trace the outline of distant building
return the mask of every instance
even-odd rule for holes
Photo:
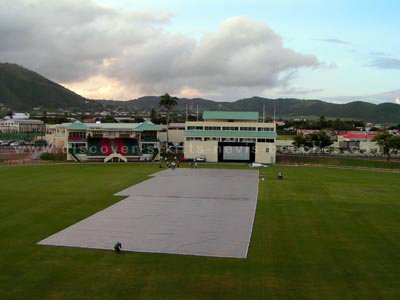
[[[7,118],[0,120],[0,132],[3,133],[46,133],[46,126],[44,122],[40,120],[29,119],[29,114],[20,114],[18,113],[13,115],[13,118]],[[24,118],[14,118],[15,117],[21,116]]]
[[[320,132],[320,130],[304,129],[298,129],[297,132],[298,135],[308,135],[318,133]]]
[[[283,121],[278,120],[278,121],[275,122],[277,126],[285,126],[286,123]]]
[[[30,118],[30,114],[28,113],[13,113],[12,115],[12,119],[28,119]]]
[[[107,111],[103,111],[98,114],[103,117],[110,116],[111,114],[111,113]]]
[[[95,123],[96,122],[96,118],[86,118],[81,121],[84,123]]]
[[[374,138],[377,133],[378,132],[364,131],[346,131],[348,132],[338,133],[337,135],[338,141],[350,141],[348,142],[357,141],[370,141]]]

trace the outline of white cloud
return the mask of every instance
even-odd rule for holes
[[[0,60],[19,63],[91,97],[131,98],[147,94],[160,94],[166,92],[182,95],[201,96],[212,95],[216,98],[234,98],[259,94],[267,89],[288,85],[292,76],[298,69],[306,67],[317,67],[320,63],[315,56],[301,54],[284,47],[281,37],[269,28],[266,24],[244,17],[232,17],[222,22],[216,30],[196,39],[189,36],[168,31],[165,24],[170,22],[172,15],[168,13],[152,12],[122,12],[100,6],[93,1],[85,0],[31,1],[16,0],[0,2]]]

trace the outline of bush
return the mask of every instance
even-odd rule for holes
[[[43,160],[56,160],[56,156],[55,155],[51,153],[46,152],[42,154],[41,153],[40,159]]]

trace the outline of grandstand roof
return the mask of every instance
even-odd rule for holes
[[[198,136],[220,137],[229,137],[254,138],[276,138],[277,134],[276,132],[260,131],[213,131],[193,130],[189,130],[185,131],[185,136],[200,137]]]
[[[85,130],[89,128],[84,124],[78,121],[77,121],[73,123],[66,128],[69,130]]]
[[[251,112],[231,111],[204,111],[203,114],[203,119],[206,120],[253,120],[257,121],[259,118],[259,113],[257,112]]]
[[[144,122],[139,124],[136,128],[137,130],[144,131],[157,131],[161,130],[161,127],[155,124],[150,121],[146,121]]]

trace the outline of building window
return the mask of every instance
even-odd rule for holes
[[[265,151],[267,153],[271,152],[270,151],[270,148],[266,148]]]
[[[86,133],[84,132],[70,132],[69,135],[69,137],[75,137],[82,138],[86,138]]]
[[[274,143],[274,139],[270,139],[258,138],[257,141],[259,143]]]
[[[274,128],[270,127],[260,127],[259,126],[258,131],[274,131]]]
[[[220,131],[221,129],[221,127],[217,126],[205,126],[205,130],[208,131]]]
[[[240,127],[240,131],[256,131],[256,127]]]
[[[222,138],[221,141],[224,142],[236,142],[239,140],[236,138]]]
[[[215,137],[204,137],[204,141],[219,141],[219,138]]]
[[[240,137],[239,142],[244,142],[251,143],[256,142],[256,139],[254,138],[241,138]]]
[[[189,126],[188,125],[187,130],[203,130],[203,126]]]
[[[200,137],[186,137],[186,141],[202,141],[202,138]]]
[[[238,127],[222,127],[222,130],[225,131],[238,131]]]

